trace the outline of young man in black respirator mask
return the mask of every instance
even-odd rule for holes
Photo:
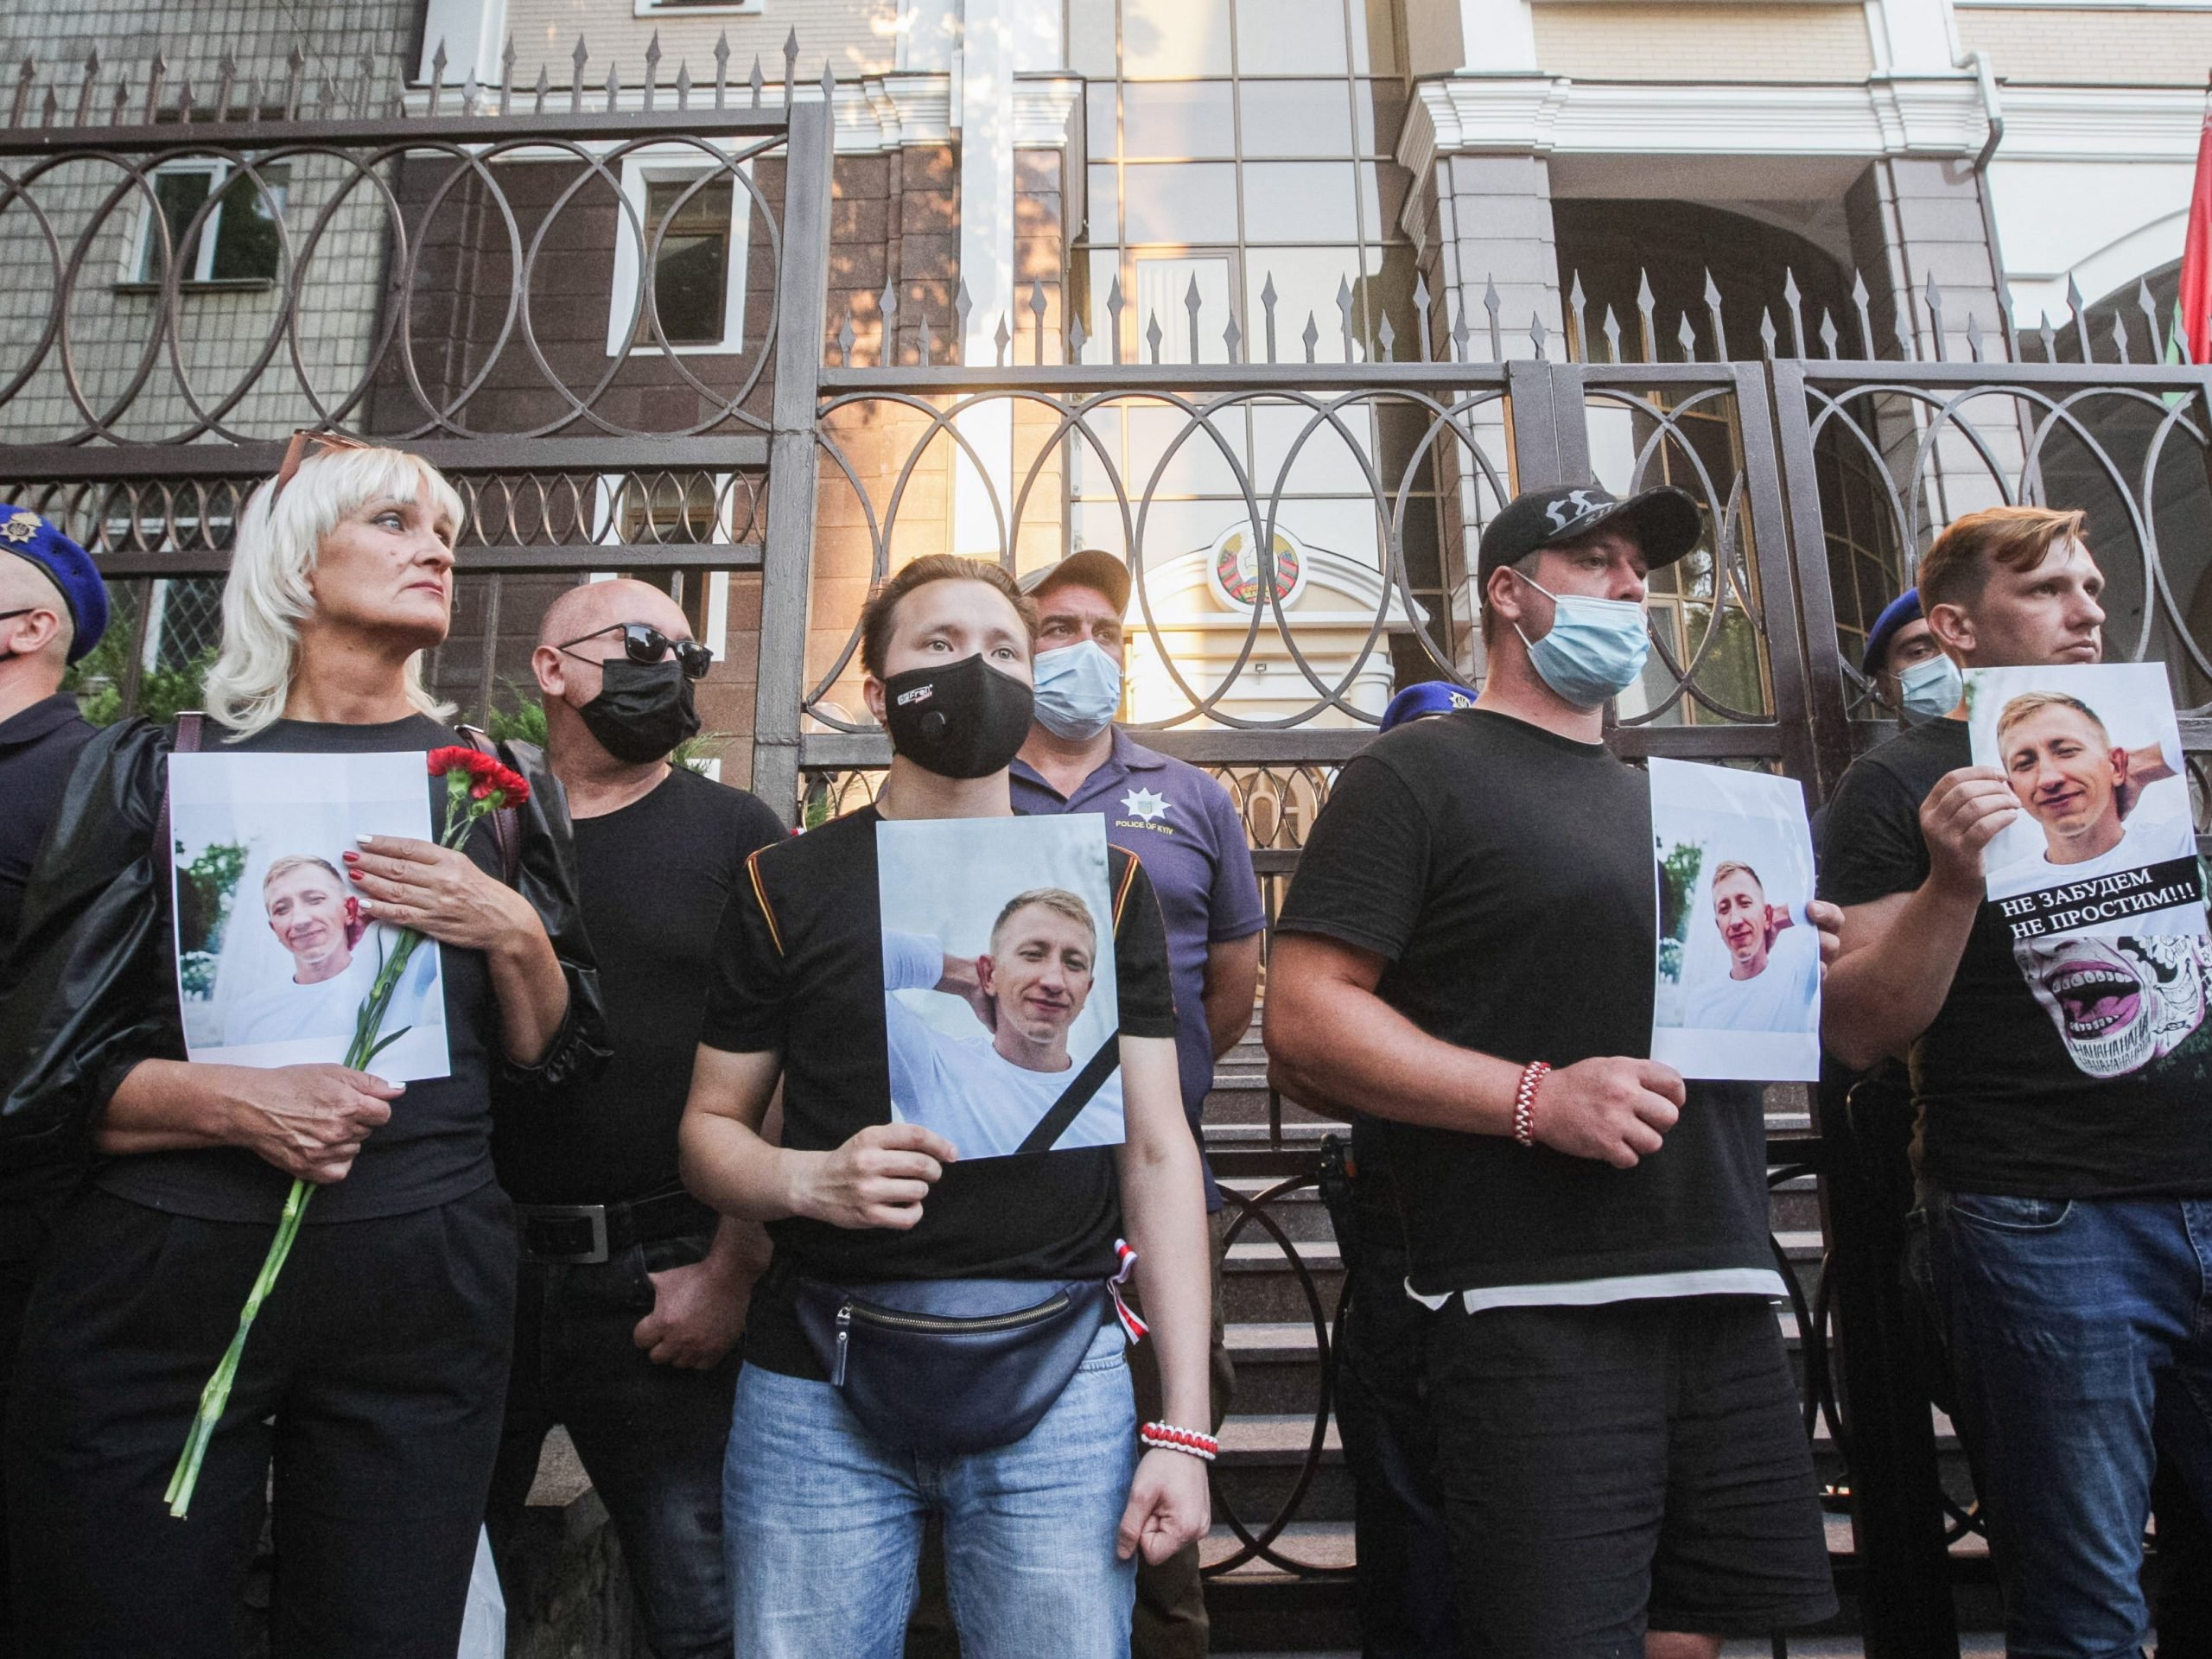
[[[505,1428],[488,1511],[496,1545],[511,1542],[550,1427],[564,1423],[616,1526],[655,1659],[728,1659],[732,1647],[719,1489],[747,1295],[768,1255],[758,1224],[720,1217],[681,1188],[676,1136],[703,1014],[708,964],[718,917],[751,852],[785,836],[777,816],[751,795],[669,763],[669,751],[699,729],[692,685],[710,664],[680,607],[655,587],[623,579],[571,589],[548,609],[532,663],[547,718],[549,765],[569,798],[584,921],[601,963],[613,1062],[575,1100],[494,1118],[493,1154],[502,1183],[516,1201],[523,1259]]]
[[[888,730],[895,755],[876,803],[753,855],[723,918],[682,1141],[686,1182],[722,1212],[769,1224],[779,1263],[753,1294],[724,1477],[736,1651],[752,1659],[896,1659],[902,1650],[926,1516],[942,1516],[949,1597],[968,1659],[1128,1659],[1136,1553],[1162,1561],[1207,1529],[1205,1452],[1210,1287],[1199,1159],[1182,1112],[1165,931],[1148,881],[1130,854],[1109,849],[1114,912],[1096,930],[1115,951],[1126,1144],[971,1160],[925,1126],[892,1120],[875,828],[885,820],[1012,817],[1007,770],[1031,724],[1034,609],[998,565],[934,555],[907,564],[870,601],[861,622],[867,703]],[[1135,1274],[1159,1352],[1166,1420],[1140,1434],[1118,1323],[1104,1316],[1120,1237],[1136,1247]],[[839,1300],[947,1314],[958,1303],[969,1330],[896,1338],[863,1317],[827,1360],[819,1313]],[[977,1387],[966,1383],[978,1319],[1051,1312],[1055,1298],[1088,1315],[1044,1344],[1016,1338]],[[906,1357],[894,1382],[905,1418],[893,1426],[869,1383],[886,1352]],[[782,1146],[759,1133],[781,1084]]]

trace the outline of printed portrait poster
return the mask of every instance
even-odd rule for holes
[[[2003,772],[2022,810],[1984,852],[1988,897],[1998,907],[2015,943],[2060,938],[2202,935],[2206,924],[2188,787],[2166,671],[2159,664],[2112,664],[1967,670],[1965,677],[1973,760]]]
[[[1814,854],[1802,786],[1794,779],[1654,758],[1649,766],[1660,922],[1651,1055],[1690,1078],[1760,1081],[1814,1080],[1819,1076],[1820,938],[1807,913],[1815,894]]]
[[[890,1095],[894,1121],[920,1123],[946,1136],[963,1160],[1117,1144],[1124,1140],[1112,908],[1104,818],[1096,813],[1050,817],[884,822],[876,828]]]
[[[261,1067],[345,1062],[363,1005],[391,955],[399,930],[362,918],[342,858],[365,835],[433,839],[423,753],[411,753],[340,755],[205,753],[172,755],[168,765],[178,999],[190,1059]],[[440,1077],[450,1074],[441,959],[435,941],[422,939],[400,973],[378,1032],[393,1040],[365,1069],[392,1083]]]

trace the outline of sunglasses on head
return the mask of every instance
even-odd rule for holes
[[[686,677],[694,681],[704,678],[713,663],[714,652],[693,641],[672,639],[656,627],[640,623],[613,624],[562,644],[556,648],[584,660],[604,660],[586,658],[570,650],[573,645],[619,631],[623,635],[625,652],[630,661],[643,665],[658,664],[671,652]]]
[[[296,474],[311,446],[322,451],[337,452],[366,449],[376,447],[372,442],[336,431],[299,429],[291,437],[270,492],[271,505]]]

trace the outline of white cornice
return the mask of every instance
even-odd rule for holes
[[[2008,84],[2004,90],[2006,135],[1995,161],[2194,162],[2205,111],[2205,94],[2195,87],[2024,86]]]
[[[838,84],[835,147],[839,153],[879,153],[915,144],[944,144],[950,140],[950,77],[944,72],[901,72]]]
[[[1860,84],[1580,83],[1565,77],[1456,75],[1421,82],[1397,150],[1398,159],[1420,177],[1438,155],[1488,153],[1682,156],[1765,157],[1975,154],[1988,133],[1980,95],[1972,75],[1873,77]]]
[[[1073,123],[1082,107],[1084,83],[1080,76],[1053,73],[1018,73],[1014,86],[1014,143],[1017,148],[1066,149],[1070,144]]]

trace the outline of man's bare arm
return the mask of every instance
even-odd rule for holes
[[[1262,935],[1256,932],[1246,938],[1211,944],[1206,954],[1201,996],[1214,1058],[1217,1059],[1236,1046],[1249,1030],[1255,1004]]]
[[[923,1200],[956,1154],[944,1137],[915,1123],[884,1123],[864,1128],[834,1151],[799,1151],[774,1145],[760,1133],[781,1077],[781,1054],[772,1052],[734,1053],[702,1044],[697,1051],[691,1087],[679,1132],[679,1166],[688,1190],[724,1215],[765,1222],[800,1215],[848,1228],[910,1229],[920,1219]]]
[[[1299,1099],[1357,1102],[1362,1110],[1394,1120],[1471,1133],[1510,1135],[1522,1065],[1433,1038],[1375,995],[1386,960],[1377,954],[1332,939],[1308,934],[1282,934],[1273,944],[1266,1038],[1273,1078]],[[1601,1056],[1565,1066],[1546,1077],[1538,1090],[1533,1122],[1535,1138],[1560,1152],[1629,1167],[1659,1147],[1684,1103],[1683,1081],[1672,1068],[1646,1059]]]

